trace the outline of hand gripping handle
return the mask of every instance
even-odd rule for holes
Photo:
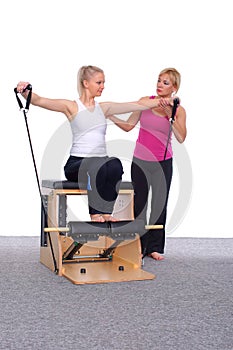
[[[16,93],[16,98],[20,108],[20,110],[24,110],[27,111],[29,110],[30,102],[31,102],[32,88],[31,84],[28,84],[24,90],[22,91],[25,92],[26,90],[30,90],[29,91],[26,101],[26,105],[24,109],[22,102],[18,96],[17,88],[14,89],[15,95]]]

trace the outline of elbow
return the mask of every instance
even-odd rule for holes
[[[178,140],[179,143],[181,144],[185,141],[186,137],[186,133],[183,135],[179,135]]]
[[[125,125],[119,127],[123,130],[123,131],[128,132],[132,130],[134,128],[132,127],[134,126],[130,125],[125,124]]]
[[[179,131],[175,129],[173,129],[175,136],[178,142],[182,144],[185,141],[187,133],[186,127],[184,130],[179,130]]]

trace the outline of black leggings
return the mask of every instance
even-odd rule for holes
[[[150,187],[151,189],[151,209],[148,223],[151,225],[162,224],[164,228],[157,230],[148,230],[141,238],[142,254],[145,255],[153,252],[164,253],[165,240],[165,227],[167,211],[167,206],[168,198],[172,177],[172,158],[164,161],[156,162],[144,161],[134,157],[131,167],[131,176],[134,188],[135,195],[134,200],[134,212],[135,218],[139,218],[144,220],[147,224],[147,218],[148,198]]]
[[[100,213],[105,214],[111,214],[118,194],[123,172],[123,168],[120,159],[113,157],[92,157],[88,158],[80,157],[70,156],[65,165],[64,170],[67,180],[87,184],[89,210],[89,214],[96,214]]]

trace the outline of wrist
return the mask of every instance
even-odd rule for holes
[[[170,118],[170,123],[171,121],[172,125],[176,122],[176,117],[172,118]]]

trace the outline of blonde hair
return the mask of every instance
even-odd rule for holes
[[[84,88],[83,81],[86,80],[90,80],[95,73],[102,73],[104,74],[103,70],[98,67],[90,65],[86,65],[88,66],[83,66],[79,69],[77,77],[77,87],[79,95],[80,96],[81,96]]]
[[[168,74],[174,87],[175,87],[176,91],[176,93],[179,89],[181,81],[181,76],[179,72],[174,68],[166,68],[162,70],[159,74],[160,77],[163,74]]]

